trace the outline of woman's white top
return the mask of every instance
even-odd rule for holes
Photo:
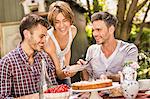
[[[64,50],[61,50],[60,46],[59,46],[58,42],[55,37],[53,33],[54,29],[52,28],[47,31],[49,35],[54,43],[56,48],[56,53],[59,59],[61,68],[62,70],[65,66],[65,62],[64,64],[65,60],[65,55],[67,54],[71,47],[72,41],[73,40],[72,36],[71,27],[69,30],[69,39],[67,45]]]

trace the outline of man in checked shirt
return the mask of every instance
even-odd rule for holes
[[[55,77],[56,77],[55,68],[52,61],[48,55],[44,52],[43,51],[43,47],[46,39],[48,24],[46,20],[41,17],[34,14],[30,14],[26,16],[21,20],[20,27],[19,27],[22,40],[18,46],[13,50],[3,57],[0,61],[0,99],[8,98],[13,97],[18,97],[29,94],[36,93],[39,91],[39,86],[41,67],[41,61],[43,58],[46,62],[46,66],[49,77],[52,84],[55,85],[57,84]]]

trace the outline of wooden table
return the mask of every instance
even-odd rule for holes
[[[17,98],[14,99],[39,99],[39,94],[37,93],[35,94],[33,94],[24,96]],[[150,95],[148,95],[143,92],[139,92],[136,98],[137,99],[150,99]],[[126,99],[122,96],[123,97],[113,97],[113,98],[106,96],[102,97],[105,99]],[[73,96],[70,97],[70,99],[75,99],[80,98],[82,97],[77,97],[77,94],[75,97]]]
[[[143,93],[138,93],[137,97],[135,98],[138,99],[150,99],[150,95],[147,95]],[[120,97],[112,97],[114,98],[108,97],[104,97],[104,99],[126,99],[122,96]]]
[[[35,94],[26,95],[18,98],[14,98],[17,99],[39,99],[39,93],[35,93]]]
[[[72,95],[70,99],[85,99],[89,98],[90,94],[91,93],[86,93],[88,92],[84,93],[80,93],[76,95],[73,96]],[[136,99],[150,99],[150,94],[145,94],[145,91],[141,92],[139,91],[138,95],[137,95]],[[104,99],[125,99],[123,96],[115,97],[103,96],[103,95],[99,93],[100,96]]]

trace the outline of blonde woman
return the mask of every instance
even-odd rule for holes
[[[73,24],[74,15],[69,5],[66,3],[62,1],[57,1],[53,3],[52,3],[49,8],[48,19],[52,27],[48,30],[48,34],[49,36],[48,41],[46,45],[45,50],[51,57],[52,58],[56,68],[56,72],[58,79],[59,80],[57,80],[60,85],[62,83],[69,84],[70,81],[69,80],[70,78],[68,77],[72,77],[75,73],[67,72],[63,71],[64,68],[66,68],[66,66],[69,66],[71,55],[71,50],[70,48],[72,44],[72,42],[75,36],[76,36],[77,30],[75,26]]]

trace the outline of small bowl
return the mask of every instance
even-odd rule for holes
[[[150,89],[150,79],[140,79],[142,80],[138,80],[140,89],[138,90],[146,90]]]
[[[71,94],[72,93],[68,91],[68,92],[54,93],[45,93],[44,95],[45,99],[69,99],[69,98]]]

